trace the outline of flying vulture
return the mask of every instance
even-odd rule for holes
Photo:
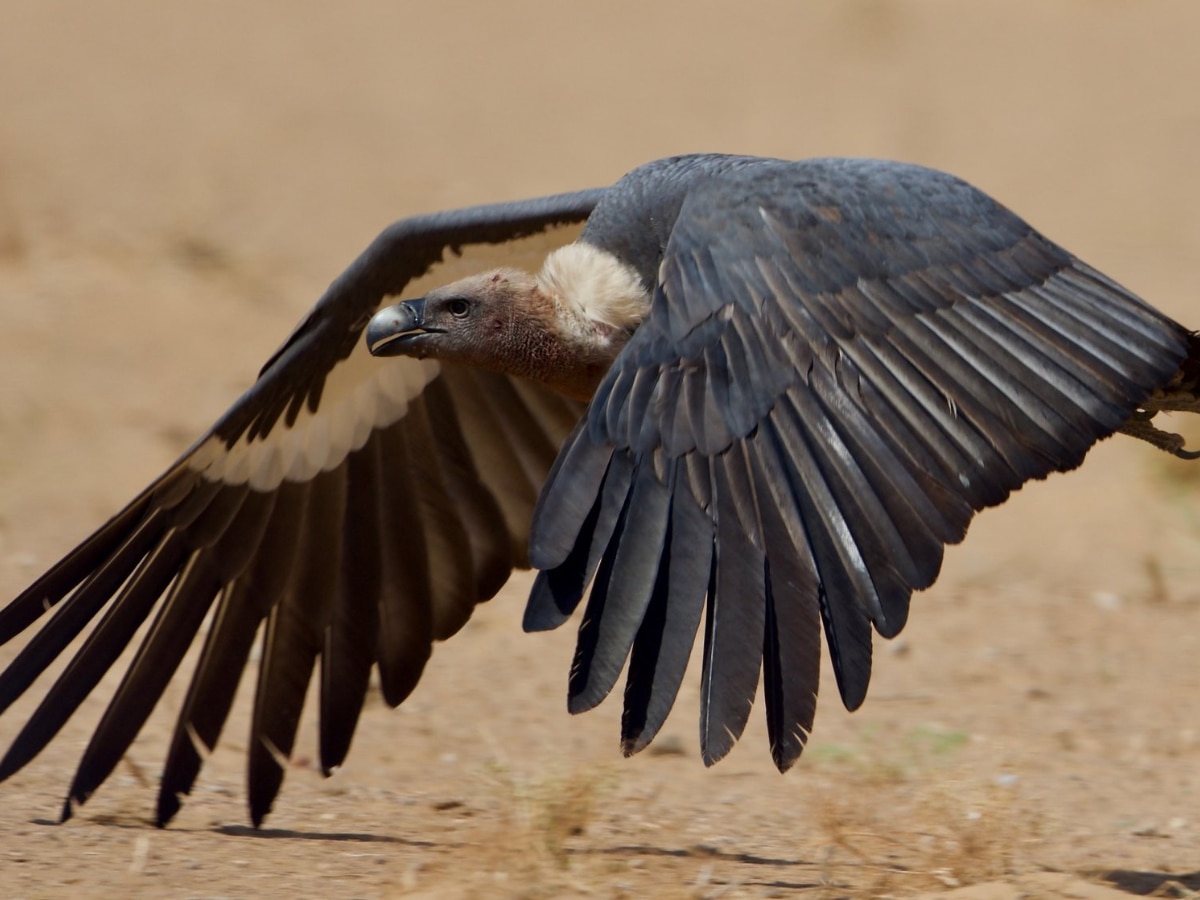
[[[280,788],[310,678],[318,671],[320,764],[327,773],[344,762],[374,667],[386,702],[399,705],[416,686],[435,641],[451,637],[519,566],[539,569],[523,620],[528,631],[559,627],[587,597],[567,689],[572,713],[598,705],[626,669],[622,739],[626,754],[647,746],[670,711],[703,620],[699,738],[706,765],[723,758],[741,734],[761,682],[773,761],[784,771],[799,757],[812,727],[823,629],[842,701],[852,710],[864,702],[871,670],[872,630],[891,638],[905,626],[911,593],[935,582],[946,545],[961,541],[974,512],[1000,503],[1024,482],[1078,466],[1093,443],[1120,430],[1188,458],[1181,439],[1151,423],[1159,410],[1198,410],[1200,340],[958,178],[912,165],[861,159],[781,160],[697,154],[642,165],[610,187],[405,219],[387,228],[331,286],[238,401],[167,471],[0,612],[0,642],[33,632],[0,677],[0,711],[21,695],[86,627],[92,630],[0,758],[0,780],[23,768],[55,735],[150,617],[152,621],[81,759],[62,811],[64,820],[113,772],[206,621],[205,634],[164,765],[156,811],[160,826],[173,818],[220,733],[258,633],[262,633],[247,771],[250,819],[261,824]],[[421,282],[480,245],[512,253],[522,268],[490,268],[426,290]]]

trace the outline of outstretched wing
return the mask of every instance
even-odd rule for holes
[[[671,233],[650,314],[614,365],[552,471],[535,515],[530,558],[540,574],[527,608],[526,627],[548,628],[563,622],[595,574],[569,682],[570,708],[580,712],[605,698],[628,658],[622,738],[627,753],[648,745],[672,706],[704,611],[701,742],[706,763],[723,757],[740,736],[762,676],[773,758],[782,771],[798,758],[813,724],[822,620],[843,702],[852,710],[864,700],[871,671],[871,626],[889,638],[905,625],[911,593],[935,581],[946,545],[962,540],[974,512],[1001,502],[1025,481],[1077,466],[1093,443],[1120,427],[1153,388],[1166,382],[1185,355],[1185,331],[963,182],[925,169],[871,161],[833,160],[800,164],[762,163],[717,176],[690,191]]]
[[[326,773],[342,763],[349,747],[374,663],[388,704],[399,704],[416,685],[434,641],[449,637],[464,624],[476,604],[495,595],[515,566],[527,566],[526,537],[537,492],[562,440],[578,419],[583,406],[516,379],[403,358],[382,361],[369,356],[360,335],[383,299],[415,294],[422,276],[474,259],[474,266],[541,260],[549,248],[573,239],[602,192],[590,191],[403,220],[386,230],[337,281],[264,368],[257,381],[201,440],[145,491],[0,612],[0,643],[13,639],[52,612],[0,677],[0,711],[7,708],[98,617],[87,638],[0,760],[0,780],[14,773],[39,753],[96,685],[152,613],[154,620],[88,745],[63,808],[64,819],[105,780],[139,731],[211,610],[211,621],[164,766],[156,819],[163,825],[174,815],[223,727],[257,631],[265,623],[249,751],[248,786],[251,820],[260,824],[279,790],[312,671],[320,659],[320,756]]]

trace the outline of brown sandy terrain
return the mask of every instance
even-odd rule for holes
[[[409,213],[607,183],[638,163],[680,151],[722,150],[794,157],[841,154],[892,156],[950,169],[991,191],[1062,243],[1188,324],[1200,326],[1200,52],[1200,6],[1191,1],[1073,0],[599,3],[313,3],[6,0],[0,7],[0,596],[11,596],[144,485],[224,408],[327,284],[388,221]],[[979,521],[934,588],[916,597],[910,627],[892,644],[881,643],[871,697],[850,717],[827,689],[808,754],[787,778],[773,773],[758,720],[729,759],[708,771],[698,761],[694,672],[655,750],[624,762],[616,749],[619,703],[571,720],[562,703],[573,634],[522,636],[518,626],[527,579],[521,576],[436,655],[418,692],[397,712],[371,702],[346,769],[326,782],[312,766],[309,732],[266,830],[248,830],[241,784],[247,705],[243,702],[182,815],[164,832],[149,824],[158,766],[183,687],[175,685],[118,772],[68,826],[54,824],[75,761],[103,702],[95,697],[40,759],[0,788],[0,896],[374,897],[757,896],[1186,897],[1200,889],[1200,472],[1123,438],[1098,446],[1082,471],[1034,485]],[[0,743],[7,743],[32,706],[25,702],[0,721]]]

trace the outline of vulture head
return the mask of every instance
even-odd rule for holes
[[[584,243],[573,243],[551,253],[537,275],[511,268],[500,268],[473,275],[431,291],[423,297],[401,301],[378,312],[369,323],[366,338],[372,355],[431,358],[528,378],[575,399],[587,400],[649,308],[650,294],[635,269],[610,254]]]

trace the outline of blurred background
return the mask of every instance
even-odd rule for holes
[[[797,158],[830,155],[884,156],[946,169],[990,192],[1052,238],[1189,326],[1200,326],[1200,5],[1191,0],[854,0],[565,2],[218,0],[189,4],[139,0],[0,0],[0,594],[11,596],[141,488],[227,406],[326,286],[387,223],[410,214],[607,184],[646,160],[683,152],[720,151]],[[1129,440],[1104,442],[1079,473],[1027,489],[1005,507],[982,516],[965,545],[950,552],[943,581],[916,600],[903,652],[880,658],[881,694],[924,666],[921,692],[961,675],[948,660],[965,659],[973,681],[1019,682],[1003,731],[1019,734],[1026,683],[1083,619],[1154,603],[1158,621],[1133,659],[1154,660],[1170,637],[1193,632],[1200,571],[1199,473]],[[498,674],[483,665],[519,646],[514,679],[538,668],[536,698],[511,715],[545,717],[604,760],[615,756],[616,703],[585,731],[559,711],[572,634],[519,644],[520,582],[499,615],[503,622],[472,658],[469,634],[439,650],[448,697],[475,673],[483,690]],[[1100,716],[1099,731],[1180,674],[1172,662],[1141,674],[1133,661],[1117,678],[1130,702]],[[727,765],[772,778],[759,735]],[[1116,638],[1145,626],[1145,611],[1087,626]],[[827,691],[817,735],[838,735],[846,720]],[[668,723],[693,744],[694,694]],[[413,700],[428,714],[439,696],[436,680]],[[1107,697],[1114,679],[1097,674],[1091,685]]]
[[[0,289],[0,486],[5,522],[25,533],[18,551],[44,558],[77,536],[48,537],[39,530],[36,511],[90,504],[90,525],[190,442],[253,377],[258,367],[332,278],[390,221],[417,212],[607,184],[648,159],[684,152],[721,151],[777,156],[864,155],[908,160],[952,171],[992,193],[1054,239],[1186,323],[1200,326],[1200,188],[1199,7],[1187,0],[972,0],[829,0],[825,2],[617,2],[567,6],[556,2],[212,2],[190,5],[124,0],[105,3],[6,0],[0,7]],[[1020,515],[1015,532],[1054,537],[1079,565],[1050,565],[1069,582],[1093,566],[1089,539],[1073,542],[1069,521],[1088,516],[1052,498],[1043,505],[1069,518]],[[1120,460],[1098,477],[1090,502],[1120,509],[1135,496],[1121,493]],[[1097,579],[1124,577],[1123,559]],[[1124,513],[1103,519],[1120,532]]]

